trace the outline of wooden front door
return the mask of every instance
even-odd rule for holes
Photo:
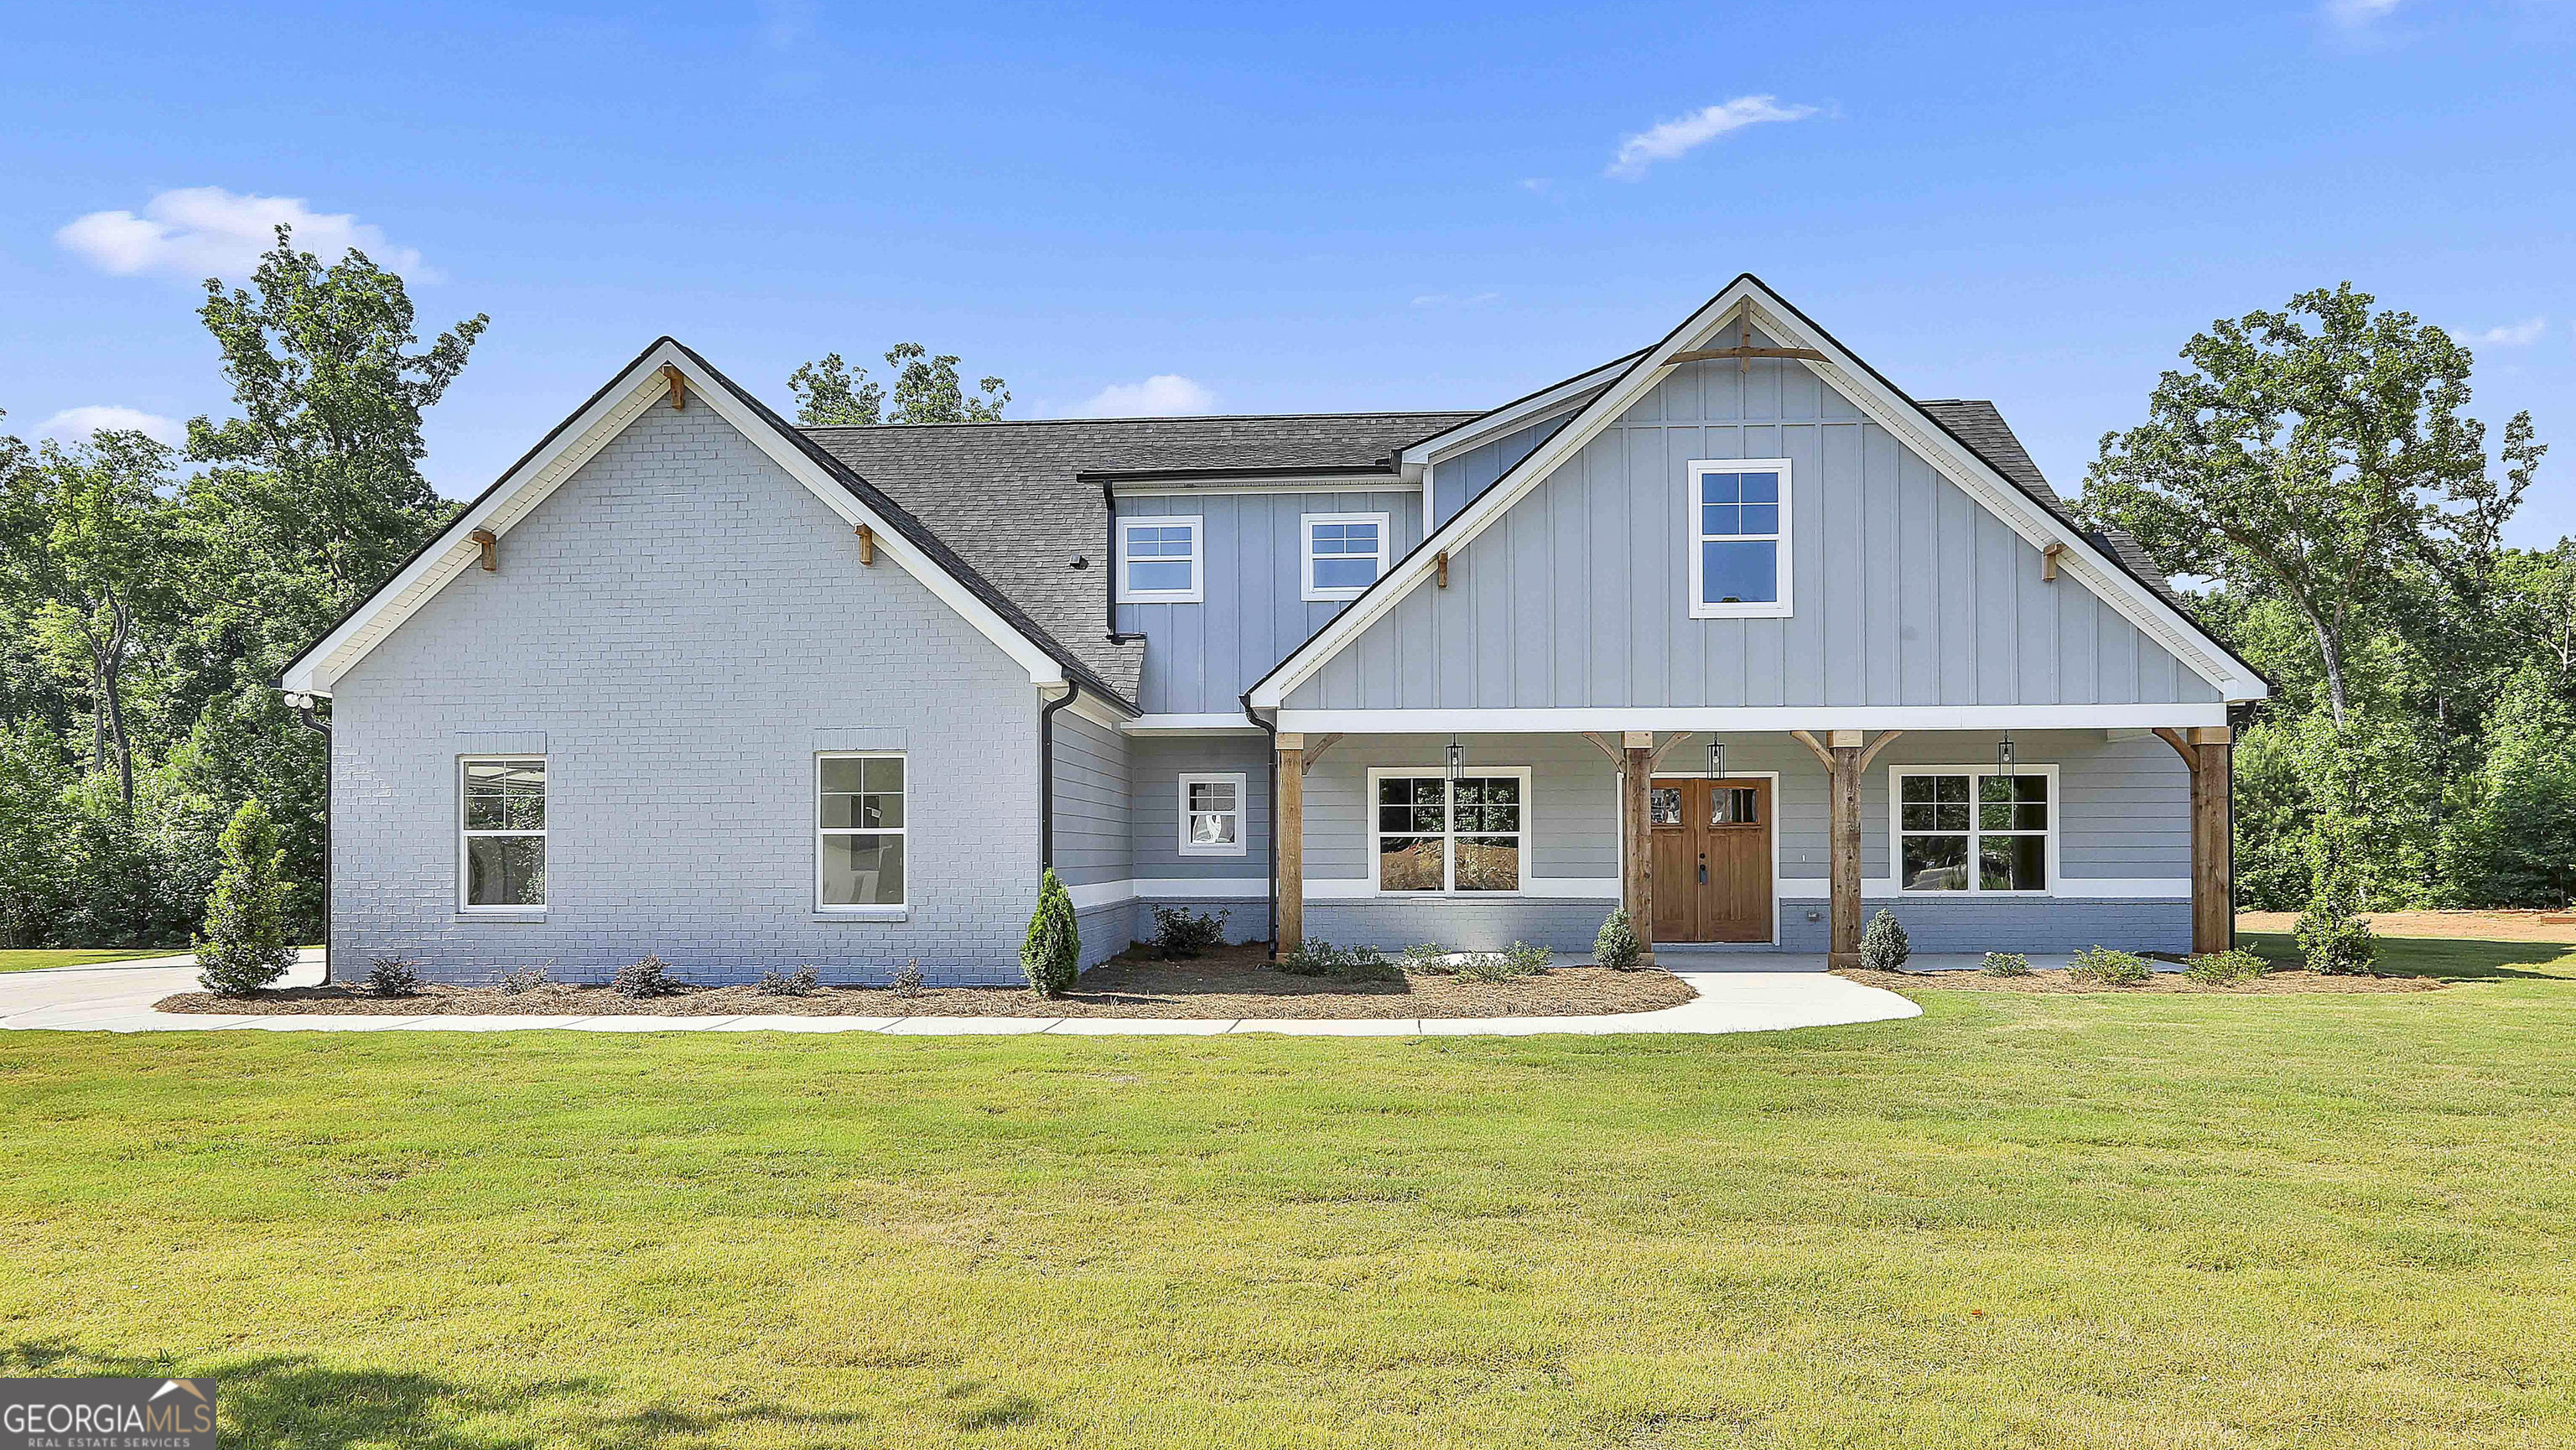
[[[1773,938],[1771,782],[1761,778],[1705,779],[1663,778],[1654,781],[1649,795],[1654,938],[1659,942],[1767,942]]]

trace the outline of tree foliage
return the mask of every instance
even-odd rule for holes
[[[295,949],[287,937],[283,908],[287,888],[276,826],[256,796],[243,802],[219,837],[223,868],[207,903],[204,932],[194,944],[204,987],[222,995],[241,996],[276,982],[295,962]]]
[[[999,376],[981,378],[977,396],[966,395],[957,368],[960,359],[953,355],[931,355],[921,343],[898,343],[883,356],[894,377],[889,411],[887,388],[869,378],[865,367],[852,369],[837,352],[796,368],[788,383],[799,404],[797,422],[803,426],[851,425],[866,426],[998,422],[1011,397]]]

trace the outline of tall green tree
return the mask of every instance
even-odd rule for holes
[[[836,352],[796,368],[788,383],[799,404],[797,422],[803,426],[855,425],[868,426],[999,421],[1010,398],[1003,379],[994,375],[980,379],[978,395],[967,396],[957,369],[958,356],[930,354],[921,343],[898,343],[883,356],[894,373],[890,412],[887,388],[869,378],[866,368],[851,368]]]
[[[0,481],[0,581],[42,648],[73,661],[86,678],[92,724],[91,770],[116,773],[121,802],[130,809],[134,798],[134,745],[126,712],[126,674],[145,649],[137,628],[165,616],[185,573],[176,552],[170,449],[138,432],[104,430],[67,449],[48,440],[31,460],[21,456]]]
[[[2374,299],[2347,284],[2300,294],[2284,308],[2216,322],[2182,349],[2191,371],[2166,371],[2150,399],[2147,423],[2103,438],[2080,507],[2092,522],[2128,528],[2169,573],[2209,576],[2244,592],[2275,594],[2295,609],[2311,636],[2329,713],[2339,725],[2352,705],[2347,668],[2357,640],[2386,618],[2406,570],[2435,567],[2464,585],[2509,516],[2538,456],[2528,415],[2518,415],[2507,429],[2504,478],[2490,479],[2483,424],[2467,415],[2471,355],[2440,330],[2401,311],[2372,312]]]

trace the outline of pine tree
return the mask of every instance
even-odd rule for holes
[[[1068,892],[1050,867],[1042,877],[1039,899],[1020,958],[1031,989],[1046,997],[1060,996],[1073,983],[1079,972],[1080,942],[1074,908]]]
[[[224,996],[245,996],[278,980],[297,959],[284,930],[283,905],[288,886],[282,875],[283,856],[275,823],[256,796],[244,802],[219,838],[223,867],[207,905],[204,936],[194,943],[204,987]]]

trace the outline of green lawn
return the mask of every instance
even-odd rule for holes
[[[99,964],[170,955],[186,951],[186,947],[146,949],[30,948],[12,949],[0,948],[0,973],[55,967]]]
[[[2471,980],[2440,993],[2357,996],[2029,996],[1925,990],[1920,1021],[1704,1040],[956,1039],[700,1035],[0,1034],[0,1373],[215,1373],[233,1446],[1534,1446],[2547,1446],[2576,1436],[2576,961],[2553,947],[2451,941],[2399,948],[2407,964]]]

